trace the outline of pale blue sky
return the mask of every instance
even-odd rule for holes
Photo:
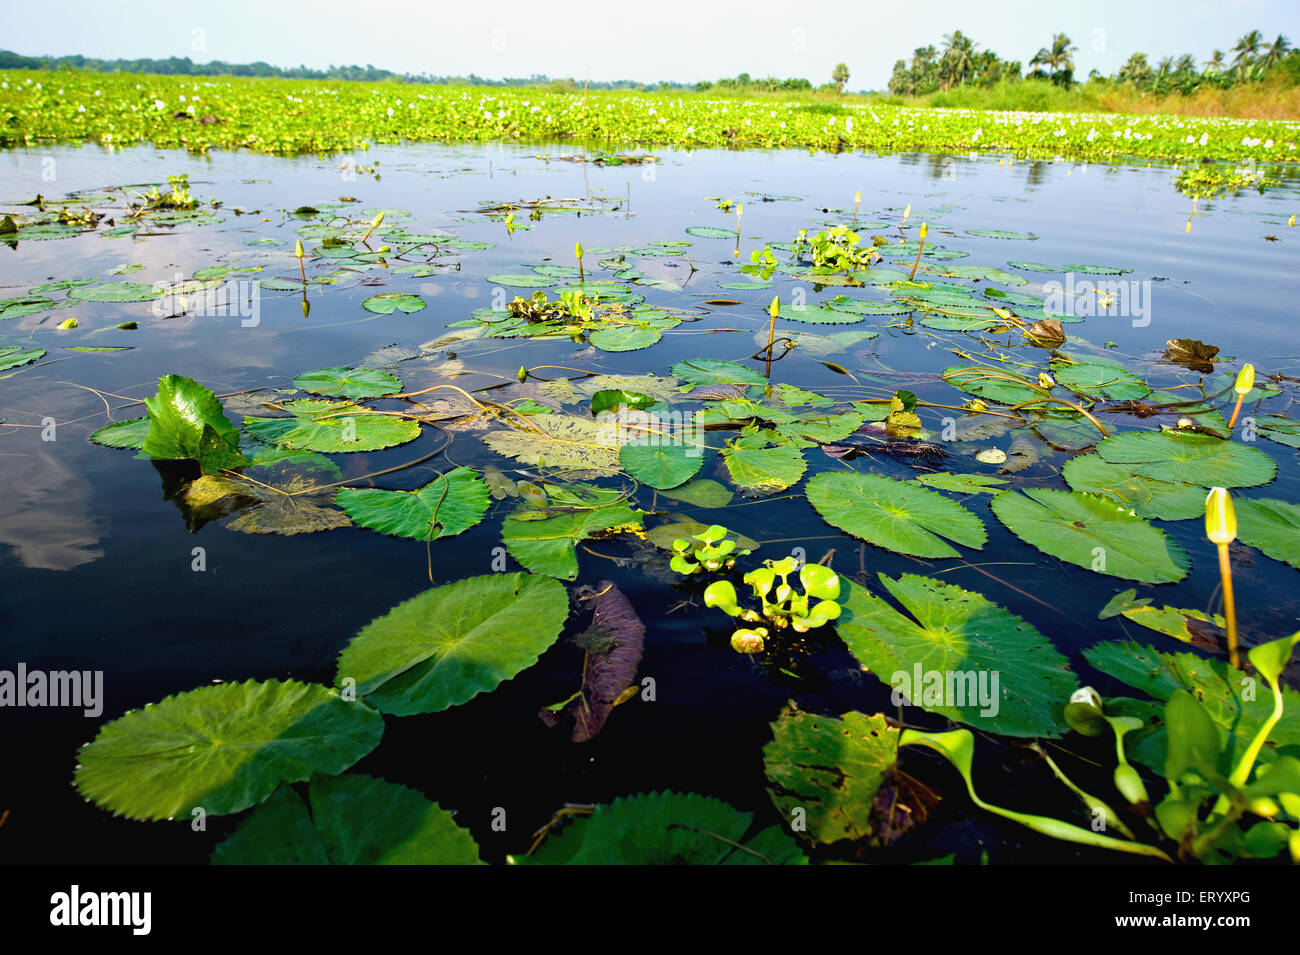
[[[1257,27],[1270,40],[1280,32],[1300,43],[1300,4],[1294,0],[1092,0],[1088,2],[1048,2],[1044,0],[904,0],[890,4],[855,2],[672,0],[562,4],[543,0],[494,0],[490,2],[391,0],[317,0],[311,3],[235,0],[216,3],[187,0],[43,0],[36,2],[5,1],[0,12],[0,47],[24,54],[81,54],[106,58],[188,56],[195,60],[264,61],[279,66],[367,63],[396,71],[500,77],[538,74],[642,81],[714,79],[746,71],[755,76],[801,76],[824,83],[836,61],[849,64],[851,89],[884,87],[896,59],[907,57],[915,46],[940,43],[942,34],[960,28],[984,48],[1025,62],[1058,31],[1064,30],[1078,47],[1077,76],[1095,68],[1112,74],[1135,49],[1153,58],[1190,52],[1203,61],[1214,47],[1227,51],[1244,32]]]

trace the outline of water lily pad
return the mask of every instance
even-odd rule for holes
[[[337,503],[356,524],[385,534],[422,540],[430,540],[457,535],[475,526],[483,519],[490,502],[488,487],[470,467],[456,467],[415,491],[395,491],[367,488],[342,488],[336,494]]]
[[[366,368],[349,369],[338,367],[331,367],[303,373],[295,377],[294,384],[299,389],[315,394],[357,399],[362,398],[371,398],[397,393],[402,387],[401,381],[387,372]]]
[[[877,793],[896,760],[899,730],[889,725],[883,716],[849,712],[836,718],[796,711],[785,712],[771,725],[774,739],[763,748],[764,766],[772,801],[783,818],[794,818],[795,808],[804,810],[807,837],[820,844],[868,838],[874,834],[873,810]]]
[[[591,816],[576,818],[559,833],[552,832],[536,852],[529,856],[510,856],[512,864],[568,865],[670,865],[803,864],[807,861],[791,838],[774,825],[746,840],[753,818],[751,813],[743,812],[713,798],[699,795],[662,792],[616,798],[611,804],[596,806]]]
[[[496,285],[525,288],[544,288],[557,284],[554,276],[532,272],[524,273],[499,273],[487,276],[486,280]]]
[[[483,440],[492,450],[525,464],[582,470],[597,475],[607,476],[619,472],[617,428],[612,425],[561,414],[538,414],[529,416],[530,429],[514,428],[491,432]]]
[[[602,351],[613,352],[623,352],[637,350],[651,346],[661,340],[663,334],[658,328],[634,325],[618,325],[595,330],[589,336],[589,343]]]
[[[810,324],[853,324],[865,321],[865,311],[856,314],[845,311],[838,311],[825,305],[807,304],[803,305],[781,304],[779,311],[780,318]]]
[[[150,430],[140,450],[156,459],[196,460],[207,474],[221,469],[238,467],[247,463],[239,448],[239,432],[226,417],[223,407],[213,392],[191,379],[176,375],[166,375],[159,379],[157,395],[145,400],[150,420]]]
[[[967,229],[966,234],[971,236],[1010,240],[1033,240],[1039,238],[1034,234],[1030,233],[995,229]]]
[[[53,300],[47,297],[39,295],[31,295],[5,299],[0,299],[0,319],[12,319],[34,314],[53,308],[55,304]]]
[[[399,716],[442,711],[490,691],[532,665],[555,642],[568,614],[568,598],[562,584],[548,577],[513,573],[471,577],[426,591],[402,603],[363,628],[340,654],[336,684],[354,679],[357,692],[383,712]]]
[[[1105,461],[1129,465],[1135,474],[1170,482],[1179,482],[1206,487],[1249,487],[1268,483],[1276,474],[1277,466],[1269,456],[1257,448],[1207,435],[1164,431],[1160,432],[1128,433],[1108,437],[1098,445],[1097,452]]]
[[[1071,489],[1099,494],[1109,497],[1135,512],[1140,517],[1167,520],[1181,520],[1199,517],[1204,513],[1205,488],[1180,482],[1162,481],[1133,473],[1128,465],[1110,463],[1097,454],[1075,456],[1065,464],[1062,474]]]
[[[905,574],[894,580],[880,573],[879,582],[903,606],[905,613],[851,581],[836,630],[862,666],[890,685],[912,704],[981,730],[1017,737],[1057,737],[1064,733],[1063,704],[1077,685],[1066,658],[1030,624],[979,594],[927,577]],[[981,676],[987,698],[978,698]]]
[[[1269,499],[1236,499],[1235,504],[1239,540],[1243,543],[1257,548],[1270,557],[1300,569],[1300,506],[1285,501]]]
[[[37,347],[7,346],[0,346],[0,371],[4,371],[30,363],[44,357],[47,353],[45,349]]]
[[[764,438],[741,437],[729,443],[723,453],[723,459],[730,477],[737,486],[745,490],[757,493],[771,493],[784,490],[799,482],[807,466],[800,449],[788,444],[769,446]]]
[[[1001,492],[993,498],[992,508],[996,516],[1016,535],[1042,552],[1098,573],[1151,583],[1174,582],[1185,578],[1190,562],[1184,550],[1160,530],[1107,497],[1083,492],[1069,492],[1046,489],[1026,489],[1023,493],[1012,491]]]
[[[728,229],[710,226],[691,226],[685,228],[685,232],[696,237],[718,239],[736,239],[738,232],[734,229]]]
[[[477,845],[468,831],[456,824],[452,815],[410,788],[368,776],[317,777],[310,785],[306,804],[291,788],[283,787],[253,812],[212,852],[212,865],[471,865],[480,863]]]
[[[672,366],[672,374],[682,379],[690,386],[733,384],[766,386],[768,380],[758,371],[731,361],[715,359],[700,358],[681,361]],[[682,390],[692,390],[688,387]]]
[[[98,284],[73,288],[68,293],[70,298],[82,301],[113,303],[140,302],[158,298],[163,292],[151,285],[129,282],[107,282]]]
[[[245,417],[244,427],[254,437],[265,442],[294,450],[333,453],[377,450],[402,444],[415,439],[420,433],[420,423],[389,415],[370,412],[349,401],[303,399],[286,403],[285,408],[293,413],[292,417],[278,418]]]
[[[150,419],[146,417],[114,423],[97,430],[90,435],[90,440],[95,443],[107,447],[120,448],[141,449],[148,435],[150,428]]]
[[[826,472],[809,479],[807,490],[808,501],[829,524],[855,537],[886,549],[913,556],[939,558],[961,556],[943,538],[970,548],[981,549],[986,541],[986,531],[979,518],[961,505],[932,490],[879,475],[839,472]]]
[[[919,475],[915,480],[921,484],[942,490],[965,493],[997,493],[997,486],[1007,484],[1006,480],[987,475],[971,474],[960,474],[948,472],[937,472],[939,473]]]
[[[390,292],[372,296],[364,300],[362,304],[366,310],[379,314],[391,314],[397,310],[407,314],[419,311],[426,307],[425,301],[418,296],[407,293]]]
[[[377,745],[384,729],[382,716],[364,703],[344,700],[337,692],[320,685],[291,681],[267,680],[205,686],[132,711],[101,727],[94,741],[80,751],[74,783],[81,796],[114,813],[137,819],[190,818],[192,808],[202,808],[209,816],[237,812],[263,801],[283,782],[297,782],[318,774],[342,773]]]
[[[549,503],[555,510],[525,506],[507,516],[502,525],[503,540],[510,555],[529,571],[566,580],[576,579],[578,571],[576,543],[595,534],[622,528],[640,528],[643,513],[626,505],[621,492],[582,485],[570,485],[561,492],[557,488],[551,492]]]
[[[653,488],[664,490],[676,487],[691,478],[700,470],[703,460],[702,449],[693,445],[654,439],[627,442],[619,450],[619,461],[624,470],[635,479]]]
[[[1068,362],[1054,361],[1051,367],[1057,382],[1073,391],[1096,398],[1113,401],[1138,399],[1150,394],[1150,389],[1146,383],[1119,366],[1100,362]]]

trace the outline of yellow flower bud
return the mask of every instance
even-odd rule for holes
[[[524,383],[527,378],[528,372],[525,366],[521,365],[517,373],[517,378],[520,383]]]
[[[1051,375],[1044,373],[1040,373],[1038,376],[1038,383],[1041,388],[1049,390],[1055,386],[1055,382]]]
[[[1235,381],[1234,390],[1237,394],[1243,396],[1249,393],[1252,389],[1254,385],[1255,375],[1255,370],[1252,363],[1247,363],[1242,367]]]
[[[928,223],[923,222],[920,228],[919,233],[920,240],[924,241],[927,235],[928,229]]]
[[[1234,508],[1228,492],[1224,487],[1216,487],[1211,489],[1206,499],[1206,534],[1209,540],[1217,545],[1226,545],[1237,538],[1237,526]]]
[[[769,316],[774,319],[778,316],[780,307],[779,296],[774,296],[774,297],[769,307]]]
[[[383,221],[385,216],[384,212],[380,211],[373,219],[371,225],[372,229],[378,227]]]
[[[302,259],[304,255],[304,250],[301,241],[297,241],[295,247],[295,254],[298,259]]]
[[[909,203],[906,207],[903,214],[903,220],[906,221],[910,216],[911,207]]]
[[[574,249],[575,258],[582,259],[584,253],[583,248],[581,242],[576,242]]]
[[[737,204],[736,209],[736,213],[738,218],[740,218],[743,212],[743,204]]]
[[[855,205],[860,204],[861,200],[861,194],[860,190],[855,192],[854,201]]]

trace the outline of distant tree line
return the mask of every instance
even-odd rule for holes
[[[1029,63],[1030,71],[1023,73],[1020,61],[1002,59],[991,50],[977,50],[978,44],[958,30],[944,36],[941,48],[931,45],[914,49],[912,58],[896,60],[888,86],[889,92],[900,95],[918,96],[962,86],[992,86],[1000,81],[1041,78],[1068,88],[1075,83],[1073,54],[1079,50],[1065,33],[1054,34],[1049,45],[1039,49]],[[1203,85],[1224,89],[1245,82],[1259,82],[1271,76],[1281,76],[1285,82],[1300,83],[1300,51],[1293,49],[1287,37],[1280,35],[1270,42],[1256,29],[1241,38],[1228,54],[1216,49],[1200,69],[1194,55],[1165,56],[1153,66],[1145,53],[1134,53],[1117,73],[1108,77],[1093,69],[1087,81],[1099,83],[1127,83],[1144,92],[1190,94]]]

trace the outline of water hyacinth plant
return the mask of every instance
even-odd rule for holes
[[[746,573],[742,580],[752,588],[753,596],[761,602],[758,610],[741,606],[734,585],[728,580],[714,581],[704,592],[705,606],[718,608],[732,617],[747,623],[765,622],[777,630],[789,628],[800,634],[826,624],[840,617],[841,607],[837,601],[842,590],[839,576],[828,568],[818,564],[802,564],[793,556],[777,561],[765,560],[765,566]],[[788,578],[798,570],[798,588]],[[747,636],[740,639],[747,645],[754,645],[752,637]]]

